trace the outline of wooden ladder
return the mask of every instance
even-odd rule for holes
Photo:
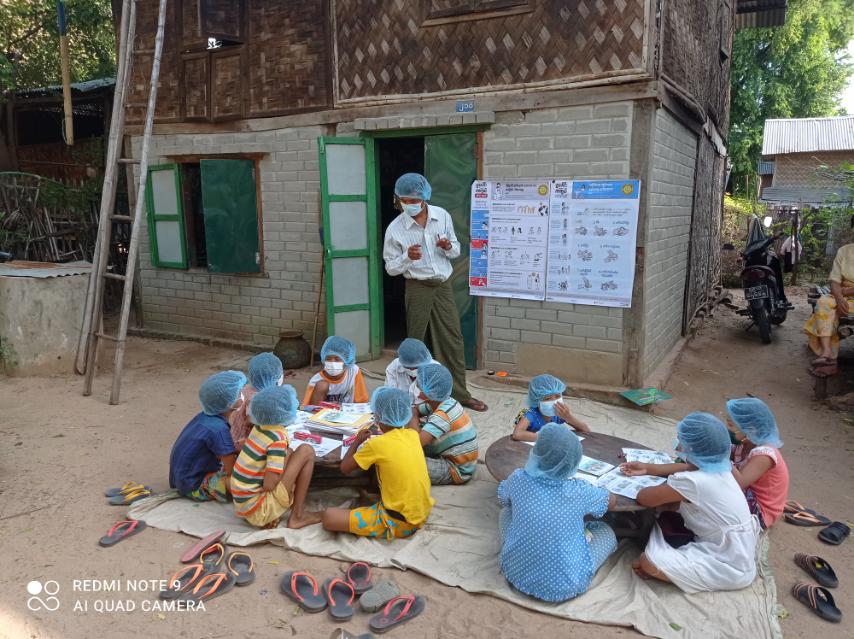
[[[123,0],[120,27],[117,78],[108,140],[106,164],[100,207],[99,224],[92,269],[87,289],[86,302],[75,368],[85,375],[84,396],[91,395],[97,364],[99,343],[102,338],[116,343],[110,403],[116,405],[119,401],[128,324],[132,299],[133,285],[138,253],[140,225],[144,215],[143,211],[148,172],[149,147],[154,118],[166,19],[167,0],[159,0],[159,10],[141,150],[139,160],[120,157],[125,131],[125,111],[131,106],[128,102],[134,56],[153,54],[151,49],[134,51],[137,0]],[[139,170],[133,214],[129,216],[114,214],[118,170],[126,164],[139,164]],[[125,274],[109,272],[109,253],[113,224],[119,222],[129,222],[131,226]],[[107,279],[122,282],[122,301],[118,332],[116,336],[105,334],[103,326],[104,291]]]

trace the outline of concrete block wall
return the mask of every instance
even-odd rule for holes
[[[169,162],[168,156],[227,153],[265,153],[260,165],[261,218],[263,223],[263,244],[264,272],[256,275],[232,275],[212,274],[203,269],[155,269],[152,265],[147,229],[144,224],[140,244],[140,270],[143,310],[146,329],[189,335],[212,337],[266,347],[274,346],[282,329],[300,329],[310,336],[314,320],[322,252],[318,231],[320,220],[319,169],[316,138],[327,133],[322,127],[313,126],[261,132],[151,136],[151,165]],[[140,138],[132,140],[134,157],[139,157]],[[322,305],[321,318],[326,316]]]
[[[643,373],[648,375],[664,358],[681,336],[685,287],[690,239],[695,167],[697,154],[697,137],[663,108],[656,112],[656,121],[653,153],[654,157],[648,194],[646,259],[644,277],[644,303],[643,316],[644,336]]]
[[[623,310],[582,305],[564,304],[501,298],[484,298],[484,334],[486,367],[531,375],[547,372],[561,376],[569,382],[582,377],[590,383],[621,384],[623,373]],[[497,113],[495,124],[484,133],[484,179],[537,178],[618,179],[629,177],[629,155],[631,139],[632,102],[621,102],[608,104]]]

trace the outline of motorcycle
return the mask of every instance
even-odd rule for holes
[[[762,343],[767,344],[771,342],[771,325],[780,325],[785,321],[788,310],[794,308],[789,302],[785,294],[782,269],[779,259],[772,248],[777,236],[766,236],[763,226],[756,215],[751,218],[746,247],[742,253],[744,268],[740,275],[747,307],[738,311],[739,315],[750,317],[753,325],[757,325]]]

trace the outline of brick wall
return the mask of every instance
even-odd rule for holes
[[[681,336],[684,297],[689,246],[697,144],[697,137],[663,109],[657,111],[653,152],[654,157],[648,194],[646,258],[644,278],[644,297],[643,322],[645,337],[642,369],[645,375],[651,372],[661,361]]]
[[[269,153],[260,161],[260,185],[263,232],[264,274],[239,276],[212,274],[203,269],[156,269],[152,266],[147,227],[143,224],[140,245],[140,271],[145,328],[182,334],[207,336],[268,347],[274,345],[282,329],[300,329],[309,337],[314,321],[321,253],[318,230],[320,218],[319,170],[316,138],[326,132],[319,126],[251,133],[172,135],[152,135],[150,161],[152,165],[169,161],[167,156],[224,153]],[[140,138],[133,139],[133,156],[139,157]],[[322,306],[321,318],[326,316]]]
[[[530,375],[547,372],[562,376],[569,382],[583,378],[590,383],[621,384],[623,373],[623,310],[589,306],[497,298],[484,298],[484,319],[485,357],[487,367],[508,370]],[[484,135],[484,178],[571,178],[584,179],[629,177],[629,157],[632,103],[625,102],[594,106],[583,106],[496,114],[496,122]]]
[[[843,162],[854,163],[854,151],[846,152],[817,152],[788,154],[775,156],[775,165],[772,183],[774,187],[794,186],[820,188],[824,187],[839,188],[840,184],[827,174],[834,172]]]

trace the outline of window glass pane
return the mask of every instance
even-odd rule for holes
[[[163,215],[177,215],[179,211],[174,171],[171,169],[153,171],[149,174],[153,196],[154,214],[158,216]]]
[[[366,195],[365,150],[362,145],[339,144],[329,144],[325,145],[329,194],[334,195]]]
[[[183,263],[181,240],[180,226],[179,222],[169,221],[155,221],[155,228],[158,256],[160,262],[167,263]]]
[[[367,229],[367,206],[365,202],[332,202],[329,206],[330,225],[331,229],[330,234],[331,245],[334,250],[345,250],[366,249],[368,244]]]
[[[353,257],[351,258],[338,258],[332,260],[332,281],[333,297],[335,306],[345,306],[357,304],[368,304],[369,300],[368,275],[368,257]]]
[[[335,314],[335,334],[341,337],[348,339],[354,343],[356,347],[357,355],[367,355],[370,351],[370,312],[366,310],[359,310]]]

